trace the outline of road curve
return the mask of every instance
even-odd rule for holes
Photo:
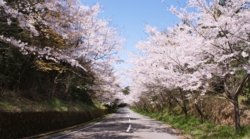
[[[163,124],[157,121],[148,118],[132,111],[127,107],[123,108],[121,108],[114,114],[108,118],[100,122],[90,126],[71,132],[66,134],[55,136],[49,139],[105,139],[178,139],[178,137],[174,135],[174,131],[170,128]]]

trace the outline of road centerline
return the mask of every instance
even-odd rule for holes
[[[127,132],[129,132],[131,128],[131,123],[126,131]]]
[[[49,138],[52,139],[58,139],[81,138],[85,139],[102,138],[118,138],[116,137],[123,138],[148,138],[150,139],[159,138],[178,139],[171,130],[167,128],[158,122],[133,112],[127,107],[123,108],[120,108],[117,113],[116,113],[100,122],[72,132],[64,134],[65,135],[60,135]],[[132,123],[133,125],[133,130],[132,127]]]

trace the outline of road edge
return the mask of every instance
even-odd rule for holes
[[[107,118],[111,117],[114,114],[108,114],[106,115],[105,115],[101,117],[91,120],[91,121],[80,124],[73,126],[61,129],[48,132],[32,136],[21,138],[24,139],[32,139],[37,138],[42,139],[51,138],[55,138],[61,134],[66,134],[79,130],[83,128],[88,128],[86,127],[92,126],[98,123],[99,123]]]

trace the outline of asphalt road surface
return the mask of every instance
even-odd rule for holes
[[[108,118],[100,122],[95,124],[75,131],[65,134],[59,135],[49,139],[178,139],[178,137],[174,135],[174,130],[159,122],[148,118],[132,111],[127,107],[123,108],[120,108],[117,112]]]

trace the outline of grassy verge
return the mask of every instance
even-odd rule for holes
[[[185,118],[183,115],[171,115],[166,112],[155,113],[153,112],[147,112],[131,108],[132,110],[141,114],[157,120],[172,126],[174,128],[181,130],[182,133],[186,136],[190,138],[205,139],[248,139],[250,136],[250,125],[243,127],[242,132],[238,134],[236,134],[234,128],[229,126],[215,124],[215,123],[207,121],[206,122],[202,124],[200,123],[200,119],[196,117],[191,115]]]
[[[63,101],[56,98],[52,99],[36,101],[31,100],[21,97],[0,97],[0,111],[18,112],[27,111],[87,111],[97,109],[106,109],[106,107],[100,105],[99,103],[95,102],[94,101],[94,105],[89,105],[82,103],[84,102],[73,101],[75,102]]]

